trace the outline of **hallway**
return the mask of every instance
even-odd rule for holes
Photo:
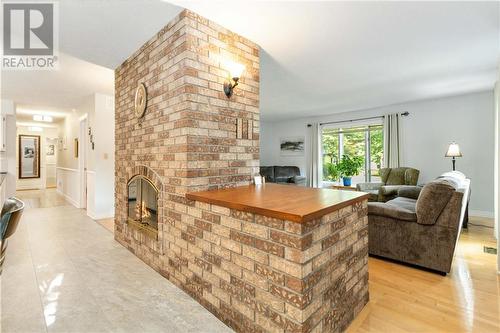
[[[231,332],[228,328],[200,305],[113,240],[113,234],[103,226],[88,218],[83,210],[77,209],[65,202],[53,189],[41,191],[22,191],[17,194],[27,205],[16,234],[10,239],[1,285],[1,332],[27,332]]]

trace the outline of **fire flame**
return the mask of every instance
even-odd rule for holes
[[[140,217],[141,220],[146,219],[151,217],[151,214],[146,207],[146,203],[143,201],[141,202],[136,204],[136,216]]]

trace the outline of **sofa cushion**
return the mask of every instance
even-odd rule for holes
[[[260,169],[260,175],[264,177],[267,182],[275,182],[274,167],[272,166],[261,166]]]
[[[417,200],[405,197],[396,197],[396,198],[387,202],[388,205],[399,207],[409,211],[416,215],[416,202]]]
[[[368,214],[391,218],[398,220],[410,222],[415,222],[417,219],[414,209],[413,211],[409,209],[403,207],[396,204],[392,204],[390,203],[396,199],[384,203],[376,202],[368,202]]]
[[[274,173],[276,178],[281,177],[288,177],[299,176],[300,174],[300,170],[298,167],[294,166],[275,166],[274,169]]]
[[[397,168],[384,168],[380,169],[380,174],[382,181],[387,185],[416,185],[418,181],[419,175],[419,170],[413,168],[405,167],[401,167]]]
[[[444,179],[437,179],[425,185],[421,191],[418,199],[416,205],[417,223],[422,224],[431,225],[435,224],[441,213],[449,201],[456,189],[454,182]]]
[[[387,168],[387,169],[386,173],[382,174],[382,178],[386,185],[401,185],[405,184],[405,174],[406,168]]]
[[[291,182],[291,179],[295,176],[300,176],[300,170],[298,167],[294,166],[275,166],[274,169],[275,182],[286,183]]]

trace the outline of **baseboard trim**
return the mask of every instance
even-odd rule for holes
[[[80,208],[78,202],[69,196],[58,189],[56,189],[56,192],[61,195],[70,203],[77,208]]]
[[[474,210],[470,210],[469,213],[469,217],[475,217],[482,218],[484,219],[479,219],[472,222],[471,223],[471,224],[483,226],[493,228],[494,226],[494,214],[493,212]]]
[[[114,218],[114,214],[108,215],[110,214],[106,214],[98,215],[93,212],[87,211],[87,216],[96,221],[106,219],[112,219]]]
[[[480,217],[489,218],[493,219],[494,217],[494,212],[486,211],[474,210],[470,210],[469,212],[469,216]]]

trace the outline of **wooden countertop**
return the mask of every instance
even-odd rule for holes
[[[368,194],[361,192],[333,190],[334,189],[322,189],[301,187],[292,185],[281,185],[268,183],[261,185],[252,185],[226,189],[189,193],[185,196],[191,200],[204,202],[234,209],[258,214],[275,218],[297,222],[304,222],[315,219],[344,207],[368,198]]]

